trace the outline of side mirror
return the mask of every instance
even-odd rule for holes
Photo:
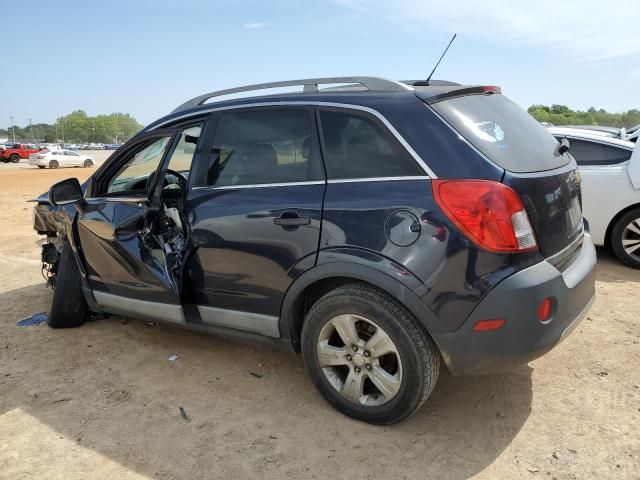
[[[52,185],[49,192],[49,202],[55,206],[58,206],[76,203],[83,199],[83,194],[81,186],[77,178],[69,178]]]

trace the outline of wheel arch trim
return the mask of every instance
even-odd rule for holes
[[[414,315],[430,335],[441,333],[442,329],[439,319],[417,294],[404,284],[390,275],[371,266],[355,262],[337,261],[318,265],[299,276],[288,289],[282,302],[280,316],[280,332],[281,338],[286,339],[296,351],[300,351],[300,342],[299,335],[304,318],[300,318],[300,306],[304,307],[305,295],[310,287],[322,280],[327,280],[333,278],[348,278],[366,283],[378,288],[390,295],[400,302]]]

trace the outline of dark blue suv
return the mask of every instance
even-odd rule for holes
[[[215,92],[197,97],[144,129],[109,158],[83,186],[74,178],[55,184],[36,206],[35,229],[48,237],[42,256],[54,290],[48,325],[55,328],[81,326],[89,310],[169,323],[244,340],[271,343],[301,353],[317,388],[334,407],[352,417],[378,424],[397,422],[415,412],[434,389],[442,362],[454,374],[497,370],[538,357],[562,340],[580,322],[595,298],[594,281],[595,251],[581,214],[580,177],[566,147],[493,86],[464,86],[449,82],[397,82],[366,76],[278,82]],[[302,85],[304,91],[221,101],[214,97],[251,90]]]

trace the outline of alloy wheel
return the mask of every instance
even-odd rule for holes
[[[387,333],[372,321],[359,315],[343,314],[330,319],[323,327],[317,340],[317,354],[320,365],[327,381],[346,399],[357,404],[367,406],[377,406],[386,403],[395,397],[400,389],[402,381],[402,363],[397,347]]]
[[[630,222],[625,228],[622,234],[622,246],[624,250],[630,257],[639,262],[640,262],[640,217]]]

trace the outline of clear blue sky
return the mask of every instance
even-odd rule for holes
[[[640,43],[637,38],[640,21],[640,7],[635,0],[532,1],[460,0],[453,2],[421,0],[331,0],[322,1],[264,0],[113,0],[93,1],[0,0],[3,22],[3,58],[0,68],[0,126],[6,127],[12,114],[16,125],[24,126],[31,117],[34,123],[54,121],[56,117],[81,108],[91,115],[120,111],[130,113],[145,125],[191,97],[207,91],[244,84],[316,76],[375,75],[398,79],[425,78],[454,31],[460,35],[434,77],[466,83],[502,85],[503,92],[525,108],[534,103],[563,103],[575,108],[601,107],[614,112],[640,107]]]

